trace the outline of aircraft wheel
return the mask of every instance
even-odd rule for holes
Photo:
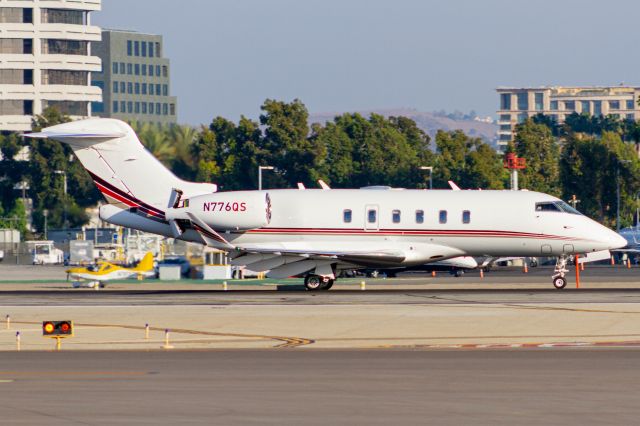
[[[309,275],[305,277],[304,284],[307,290],[312,291],[316,291],[322,289],[324,283],[322,277],[317,275]]]
[[[566,288],[565,287],[567,283],[566,279],[564,277],[558,276],[553,279],[553,284],[556,289],[560,290],[564,288]]]
[[[323,283],[323,284],[320,289],[323,290],[329,290],[333,285],[335,280],[331,279],[330,278],[327,282]]]

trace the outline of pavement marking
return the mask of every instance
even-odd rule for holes
[[[167,327],[173,332],[171,333],[222,337],[232,337],[248,339],[275,340],[281,343],[272,347],[275,349],[292,348],[302,346],[310,345],[316,342],[312,339],[298,337],[276,336],[252,334],[230,333],[211,332]],[[76,328],[81,327],[108,328],[120,328],[144,331],[144,326],[121,325],[115,324],[97,324],[75,323]],[[13,321],[14,324],[40,324],[40,322],[26,321]],[[163,332],[167,328],[161,327],[150,327],[151,331]]]

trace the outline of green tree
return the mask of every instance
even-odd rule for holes
[[[561,188],[559,178],[559,147],[549,128],[543,124],[537,124],[529,119],[516,127],[516,135],[514,141],[515,151],[518,156],[526,159],[527,167],[519,173],[520,186],[527,189],[547,193],[553,195],[561,195]]]

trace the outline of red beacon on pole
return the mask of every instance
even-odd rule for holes
[[[511,178],[511,190],[518,190],[518,170],[526,168],[526,159],[518,157],[515,153],[508,153],[504,156],[504,160],[503,164],[505,168],[510,170]]]

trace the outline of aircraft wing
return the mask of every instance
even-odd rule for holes
[[[462,255],[458,249],[432,244],[414,244],[410,246],[400,246],[389,248],[375,248],[367,247],[365,243],[347,245],[337,248],[322,247],[318,245],[314,246],[307,243],[303,246],[291,245],[284,245],[280,247],[249,246],[236,249],[230,253],[232,257],[231,264],[244,266],[254,271],[268,271],[267,276],[274,278],[284,278],[312,271],[318,275],[333,277],[335,269],[339,269],[363,267],[384,267],[403,266],[409,263],[422,264]]]

